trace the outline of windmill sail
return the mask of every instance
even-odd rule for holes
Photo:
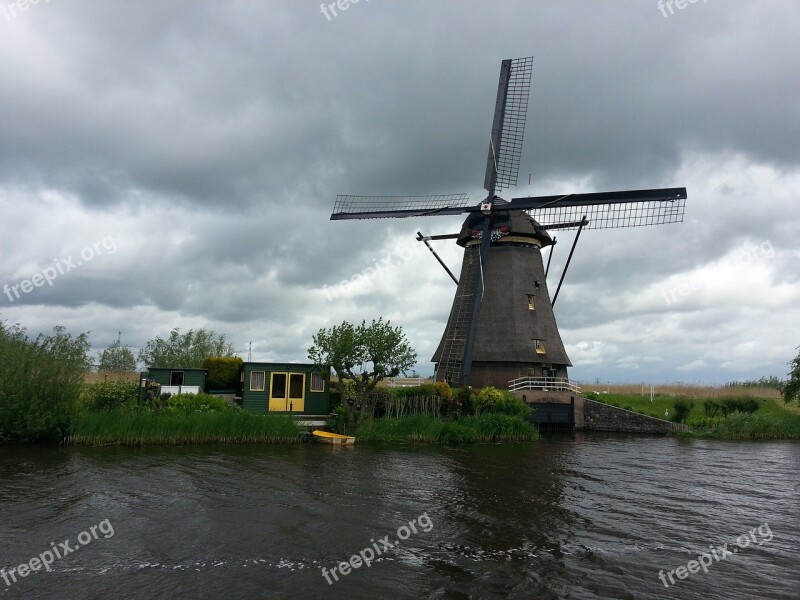
[[[397,218],[461,214],[469,200],[466,194],[449,194],[447,195],[408,196],[370,196],[338,195],[334,207],[331,220],[390,218]]]
[[[589,222],[584,229],[604,229],[638,227],[683,222],[687,193],[685,188],[656,189],[579,194],[514,199],[508,204],[499,208],[513,210],[522,209],[530,211],[542,229],[577,229],[580,225],[581,218],[585,215]]]
[[[504,60],[502,63],[488,158],[484,186],[491,196],[496,192],[516,185],[517,181],[527,114],[529,92],[531,83],[533,56],[524,58]]]

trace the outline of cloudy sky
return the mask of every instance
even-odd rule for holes
[[[206,327],[227,335],[245,358],[250,341],[254,360],[304,360],[314,331],[333,324],[383,316],[404,327],[419,356],[418,373],[432,373],[430,359],[446,322],[456,286],[415,238],[415,233],[453,233],[460,218],[334,222],[328,220],[336,194],[464,194],[480,199],[500,60],[534,55],[533,80],[519,187],[510,196],[527,195],[530,173],[533,195],[675,186],[689,188],[684,223],[631,230],[587,231],[581,239],[555,311],[577,380],[622,382],[719,382],[784,373],[800,342],[800,62],[797,49],[800,6],[795,0],[714,0],[659,7],[657,0],[465,1],[367,0],[324,14],[318,0],[85,2],[80,0],[0,1],[0,286],[0,318],[38,333],[60,323],[74,333],[89,331],[96,352],[118,337],[134,348],[175,328]],[[560,274],[574,232],[560,232],[550,277]],[[454,243],[438,242],[437,249],[456,273],[462,256]],[[365,274],[346,290],[337,284]]]

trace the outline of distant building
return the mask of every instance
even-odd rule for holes
[[[209,390],[206,384],[207,370],[192,368],[161,368],[151,367],[142,377],[161,386],[161,393],[182,394],[209,393],[233,400],[243,408],[256,414],[275,413],[322,416],[330,414],[331,406],[329,373],[316,370],[313,364],[285,363],[245,362],[240,369],[238,387],[234,390]]]

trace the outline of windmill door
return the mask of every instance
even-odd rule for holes
[[[275,412],[304,412],[304,406],[305,378],[305,373],[273,372],[271,375],[269,405],[269,410]]]

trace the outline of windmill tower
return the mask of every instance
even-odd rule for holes
[[[685,188],[675,188],[515,198],[507,202],[496,194],[517,184],[532,72],[532,57],[502,61],[484,185],[489,195],[475,206],[464,194],[425,196],[337,196],[331,220],[391,218],[468,214],[459,233],[426,237],[419,233],[417,239],[424,242],[458,286],[448,322],[432,361],[436,364],[436,379],[455,385],[507,387],[509,381],[521,377],[567,378],[567,367],[571,366],[556,325],[553,307],[582,230],[633,227],[682,222],[687,195]],[[577,229],[570,254],[552,300],[546,282],[555,241],[548,231]],[[453,238],[465,250],[460,276],[457,280],[428,242]],[[542,250],[550,247],[547,270],[542,257]]]

